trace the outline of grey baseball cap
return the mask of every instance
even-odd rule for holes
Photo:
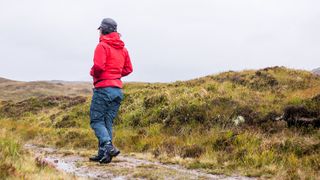
[[[117,31],[117,25],[116,21],[110,18],[104,18],[101,23],[102,24],[98,27],[99,31],[101,29],[107,30],[111,32],[113,32]]]

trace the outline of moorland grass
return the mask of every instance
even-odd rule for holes
[[[228,72],[183,82],[167,83],[127,83],[124,89],[125,97],[118,116],[115,121],[115,136],[114,143],[124,152],[152,153],[155,158],[165,163],[179,163],[188,168],[202,168],[212,173],[237,174],[266,178],[309,179],[316,179],[320,177],[320,129],[309,126],[297,126],[289,127],[285,121],[276,121],[284,112],[285,108],[289,106],[302,106],[320,116],[320,77],[306,71],[294,70],[281,67],[274,67],[256,71],[250,70],[239,72]],[[87,149],[96,149],[97,142],[89,124],[89,113],[90,97],[86,97],[86,102],[76,103],[67,103],[78,99],[66,100],[62,98],[54,104],[46,105],[51,98],[36,100],[25,100],[23,106],[13,102],[3,102],[0,109],[3,127],[13,132],[25,142],[30,140],[40,144],[75,149],[79,151]],[[234,119],[240,116],[246,121],[239,125],[234,125]],[[15,113],[19,111],[19,116]]]

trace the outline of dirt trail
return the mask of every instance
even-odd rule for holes
[[[252,178],[237,176],[232,176],[214,175],[198,170],[190,170],[178,165],[169,165],[157,162],[153,162],[124,155],[120,155],[113,160],[112,163],[102,165],[98,163],[89,162],[88,159],[72,153],[63,152],[53,148],[42,147],[30,144],[25,144],[25,149],[32,153],[36,158],[37,163],[41,165],[50,166],[57,169],[57,170],[72,174],[78,177],[93,179],[163,179],[222,179],[243,180],[252,179]]]

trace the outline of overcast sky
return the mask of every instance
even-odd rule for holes
[[[26,0],[0,0],[0,76],[12,79],[29,81],[34,80],[65,80],[90,81],[89,70],[92,65],[92,58],[95,47],[98,41],[98,33],[97,28],[104,17],[113,17],[118,23],[119,31],[130,53],[135,72],[124,81],[131,81],[166,82],[189,79],[230,70],[254,69],[277,65],[310,70],[320,66],[320,0],[314,0],[111,0]]]

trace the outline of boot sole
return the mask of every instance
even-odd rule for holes
[[[101,163],[99,164],[106,164],[111,163],[112,159],[112,157],[107,158],[103,157],[99,162]]]
[[[102,159],[90,159],[89,157],[89,161],[94,162],[98,162]]]

